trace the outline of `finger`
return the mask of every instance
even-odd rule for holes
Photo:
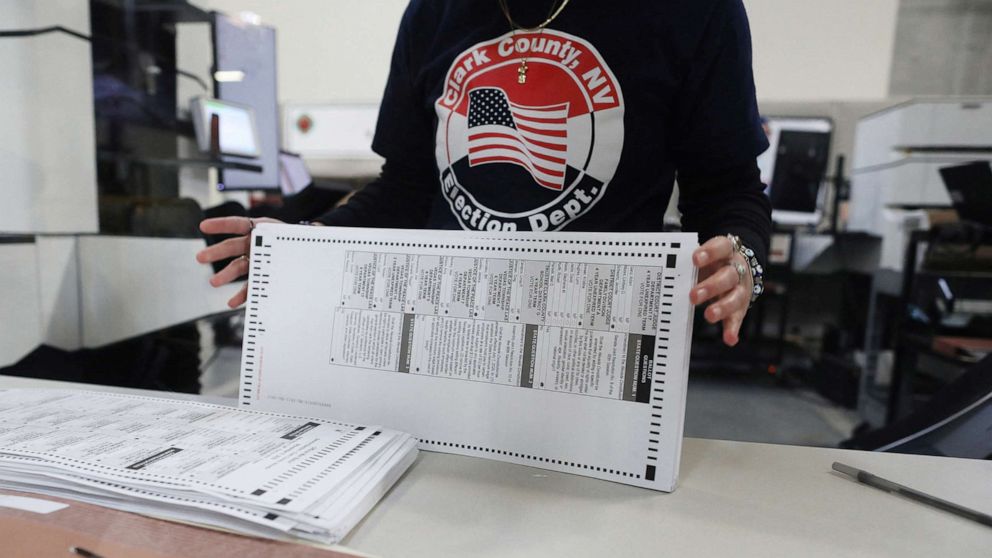
[[[245,236],[227,239],[217,244],[208,247],[197,253],[196,258],[199,263],[210,263],[221,260],[246,254],[248,254],[250,249],[250,237]]]
[[[230,308],[236,308],[240,306],[246,302],[247,297],[247,293],[248,287],[246,283],[235,295],[231,297],[227,303]]]
[[[722,295],[740,284],[740,278],[735,269],[728,265],[723,265],[706,279],[697,285],[697,287],[691,291],[690,296],[691,302],[697,305]]]
[[[250,218],[245,217],[217,217],[203,220],[200,224],[200,230],[206,234],[227,234],[246,235],[250,233],[252,227]]]
[[[735,313],[745,310],[747,302],[745,290],[742,286],[737,286],[718,300],[708,306],[704,313],[704,317],[711,323],[715,323],[722,320]]]
[[[693,254],[693,262],[698,267],[702,267],[718,261],[729,259],[733,252],[733,246],[729,238],[722,236],[717,236],[709,240],[701,246],[696,249]]]
[[[723,340],[726,345],[732,347],[737,345],[739,341],[739,333],[742,322],[746,312],[737,312],[723,322]]]
[[[248,273],[249,264],[247,258],[238,258],[230,263],[223,269],[214,275],[210,280],[210,284],[215,287],[218,287],[231,282]]]

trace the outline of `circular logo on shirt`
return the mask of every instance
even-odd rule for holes
[[[443,93],[435,104],[438,117],[436,156],[440,172],[442,194],[463,229],[497,231],[559,230],[582,215],[602,199],[618,165],[623,145],[623,100],[618,82],[597,51],[583,39],[561,32],[546,29],[541,32],[515,32],[474,46],[456,57],[446,77]]]

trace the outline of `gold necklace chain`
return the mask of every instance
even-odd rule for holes
[[[551,13],[544,22],[534,27],[528,28],[521,25],[514,21],[510,13],[506,0],[499,0],[500,6],[505,17],[513,29],[525,31],[534,31],[543,29],[559,16],[566,6],[569,4],[570,0],[564,0],[555,8],[553,3]]]
[[[499,0],[500,7],[514,34],[518,31],[532,32],[537,31],[542,34],[547,25],[557,18],[567,5],[569,4],[570,0],[562,0],[560,4],[556,4],[559,0],[553,3],[547,19],[536,27],[526,28],[520,25],[514,21],[510,13],[506,0]],[[523,85],[527,83],[527,74],[529,70],[527,63],[527,57],[522,57],[520,65],[518,69],[518,84]]]

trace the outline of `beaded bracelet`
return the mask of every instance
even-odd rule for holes
[[[754,303],[764,291],[763,280],[763,268],[757,259],[753,250],[743,245],[740,239],[737,235],[728,234],[727,237],[732,243],[733,251],[743,256],[747,263],[750,270],[753,284],[750,300],[750,306]]]

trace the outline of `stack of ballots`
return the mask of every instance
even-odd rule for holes
[[[31,389],[0,390],[0,488],[51,495],[167,519],[196,523],[251,535],[285,539],[298,538],[330,544],[342,539],[365,515],[417,457],[416,440],[409,435],[390,430],[220,406],[198,402],[110,393]]]

